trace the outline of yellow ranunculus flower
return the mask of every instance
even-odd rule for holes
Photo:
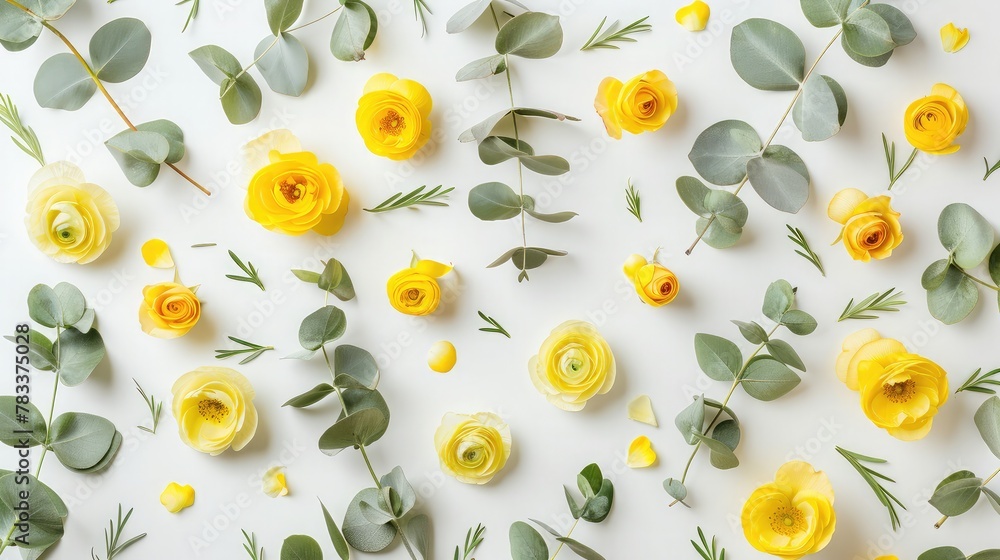
[[[634,285],[636,291],[642,301],[655,307],[663,306],[672,302],[679,292],[680,286],[677,278],[672,271],[657,262],[648,262],[642,255],[634,254],[628,258],[623,267],[624,274]]]
[[[461,482],[471,484],[486,484],[505,466],[511,451],[511,436],[509,427],[500,417],[492,413],[484,412],[471,415],[449,413],[445,415],[435,433],[434,439],[442,470]]]
[[[607,77],[600,84],[594,105],[597,112],[602,119],[609,135],[617,139],[622,138],[622,130],[635,134],[657,130],[662,127],[677,109],[678,99],[677,91],[674,85],[662,71],[653,70],[635,77],[624,83],[614,77]]]
[[[165,282],[157,284],[150,285],[143,288],[143,299],[139,308],[139,319],[143,332],[158,338],[170,339],[182,336],[192,329],[199,320],[201,312],[201,306],[200,301],[193,290],[180,284],[172,282]]]
[[[287,495],[289,492],[286,479],[284,466],[278,466],[269,468],[262,477],[262,491],[269,497],[275,498]]]
[[[629,445],[626,463],[629,468],[645,468],[653,465],[656,461],[657,456],[652,447],[652,443],[647,436],[638,436]]]
[[[967,28],[958,28],[953,23],[949,23],[940,29],[940,34],[943,50],[948,53],[954,53],[964,48],[969,41],[970,35]]]
[[[445,340],[434,343],[428,353],[427,360],[429,368],[438,373],[447,373],[451,371],[455,365],[457,360],[457,354],[455,346],[450,342]]]
[[[870,197],[859,189],[849,188],[840,191],[831,200],[828,207],[828,216],[843,226],[835,243],[842,241],[848,253],[853,259],[868,262],[871,258],[883,259],[891,255],[892,251],[903,241],[903,235],[899,220],[900,214],[891,208],[889,196]]]
[[[109,193],[97,185],[86,182],[82,171],[72,163],[61,161],[44,166],[32,176],[28,186],[28,199],[25,222],[29,238],[39,250],[58,262],[85,264],[97,259],[111,243],[112,235],[119,227],[120,219],[118,208]]]
[[[301,235],[311,230],[323,235],[334,235],[343,226],[348,210],[350,198],[336,168],[327,163],[320,163],[315,154],[302,150],[298,139],[287,130],[276,130],[263,135],[243,147],[247,169],[253,173],[247,188],[245,210],[248,216],[269,230],[276,230],[289,235]]]
[[[846,338],[836,364],[837,375],[851,389],[859,392],[862,410],[875,425],[886,430],[892,436],[905,441],[923,439],[931,429],[934,417],[948,399],[948,375],[939,365],[924,357],[909,353],[902,343],[895,339],[883,338],[876,330],[868,328],[854,333]]]
[[[688,31],[701,31],[706,28],[710,15],[710,6],[701,0],[696,0],[690,4],[682,7],[677,10],[675,14],[675,18],[678,23]]]
[[[371,77],[366,84],[356,112],[356,124],[367,148],[374,154],[396,160],[404,160],[411,157],[427,143],[431,133],[431,122],[429,117],[432,107],[432,99],[425,87],[416,81],[398,78],[389,73],[380,73]]]
[[[395,309],[405,314],[418,316],[430,314],[436,310],[441,300],[440,287],[436,279],[446,274],[452,270],[452,266],[429,260],[420,260],[411,267],[401,270],[390,277],[387,283],[387,292],[390,303]]]
[[[594,326],[588,322],[571,320],[556,327],[544,341],[537,355],[530,358],[528,366],[533,385],[554,405],[567,411],[578,411],[583,409],[589,399],[596,395],[608,393],[615,382],[616,372],[615,360],[609,345]]]
[[[939,82],[933,86],[930,95],[917,100],[910,104],[905,113],[904,120],[904,129],[907,140],[914,147],[929,154],[944,155],[958,151],[960,146],[954,143],[965,129],[969,119],[968,109],[961,95],[953,87]]]
[[[170,482],[161,494],[160,499],[161,504],[171,513],[177,513],[184,509],[194,504],[195,494],[193,487],[189,485],[181,485],[175,482]]]
[[[800,461],[793,461],[785,464],[777,471],[774,481],[757,488],[742,507],[741,522],[744,534],[750,545],[762,552],[787,560],[794,560],[821,550],[828,544],[835,530],[834,492],[828,478],[824,472],[814,470],[810,464]]]
[[[178,424],[181,440],[193,449],[216,456],[231,447],[235,451],[242,449],[254,436],[259,421],[253,402],[255,391],[247,378],[233,369],[221,367],[203,366],[181,376],[172,387],[172,412]]]

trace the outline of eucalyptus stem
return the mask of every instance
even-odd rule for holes
[[[973,281],[981,285],[991,289],[995,291],[1000,291],[1000,287],[997,286],[984,281],[972,275],[965,270],[960,267],[955,267],[964,275]]]
[[[1000,475],[1000,468],[999,468],[981,482],[980,488],[983,488],[997,476]],[[934,524],[935,529],[939,529],[947,520],[949,517],[948,515],[944,515],[939,521]]]
[[[565,542],[561,541],[553,553],[549,560],[554,560],[563,547]],[[570,537],[577,526],[580,518],[576,518],[566,535],[566,539]]]

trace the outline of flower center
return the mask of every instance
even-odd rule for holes
[[[803,514],[799,509],[792,507],[780,507],[769,518],[771,527],[774,532],[784,536],[791,536],[797,534],[805,528],[805,520]]]
[[[670,294],[673,289],[672,283],[666,282],[661,285],[659,290],[660,294],[665,296]]]
[[[229,415],[229,407],[217,399],[203,399],[198,404],[198,413],[206,420],[219,424]]]
[[[901,383],[896,383],[892,384],[888,383],[883,386],[883,394],[890,402],[897,403],[906,403],[912,398],[916,391],[916,383],[912,380],[907,380]]]
[[[279,188],[281,193],[288,203],[292,203],[296,202],[302,197],[303,191],[301,184],[293,179],[286,178],[281,181]]]
[[[392,136],[399,136],[406,127],[406,123],[404,117],[393,110],[389,110],[379,121],[379,130],[383,133]]]
[[[406,300],[414,304],[419,303],[422,299],[422,294],[420,290],[415,288],[410,288],[405,292],[405,296]]]

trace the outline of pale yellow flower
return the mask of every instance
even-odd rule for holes
[[[174,264],[169,247],[166,242],[160,239],[154,238],[147,241],[141,246],[141,253],[144,261],[148,266],[166,269],[173,268]]]
[[[279,465],[272,467],[266,471],[262,477],[262,491],[270,497],[274,498],[287,495],[289,491],[287,484],[284,466]]]
[[[570,320],[556,327],[544,341],[537,355],[530,358],[528,366],[531,379],[536,388],[554,405],[568,411],[581,411],[593,396],[607,393],[613,386],[616,374],[615,360],[609,345],[594,326],[587,322]]]
[[[776,474],[775,480],[756,489],[747,500],[742,509],[741,522],[745,537],[751,546],[760,551],[787,560],[794,560],[821,550],[830,542],[836,527],[836,515],[833,507],[834,493],[828,477],[821,471],[815,471],[810,464],[800,461],[793,461],[783,465]]]
[[[193,487],[189,485],[181,485],[175,482],[170,482],[160,495],[160,503],[171,513],[177,513],[184,509],[194,504],[195,494]]]
[[[964,48],[969,41],[970,35],[967,28],[958,28],[952,23],[948,23],[940,29],[940,36],[943,50],[948,53],[954,53],[959,51]]]
[[[223,367],[203,366],[181,376],[172,387],[172,411],[178,425],[181,440],[193,449],[216,456],[231,447],[235,451],[242,449],[253,437],[257,429],[258,417],[253,402],[255,392],[249,380],[237,371]]]
[[[639,436],[634,439],[629,446],[626,463],[628,467],[635,469],[649,467],[655,463],[657,456],[648,437],[644,436]]]
[[[434,344],[429,351],[427,357],[427,362],[430,369],[438,373],[448,373],[455,366],[457,359],[457,355],[455,347],[450,341],[439,341]]]
[[[659,426],[653,410],[650,398],[646,395],[640,395],[628,403],[628,417],[633,420],[654,426]]]
[[[471,484],[486,484],[505,466],[511,452],[511,436],[509,427],[498,415],[486,412],[471,415],[449,413],[444,416],[440,425],[435,433],[434,440],[442,470],[461,482]]]
[[[701,31],[706,28],[710,15],[710,6],[701,0],[696,0],[690,4],[682,7],[677,10],[675,14],[675,18],[677,22],[688,31]]]

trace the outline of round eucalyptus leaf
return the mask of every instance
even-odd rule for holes
[[[770,357],[759,357],[748,364],[741,383],[745,391],[753,398],[763,401],[772,401],[786,394],[796,387],[801,381],[798,375],[782,363]]]
[[[397,531],[394,525],[390,523],[382,524],[373,524],[364,516],[361,510],[361,503],[378,503],[379,495],[377,488],[368,488],[359,492],[352,500],[347,508],[342,526],[345,539],[352,548],[364,552],[379,552],[388,547],[395,539]]]
[[[927,300],[928,308],[932,316],[946,324],[955,324],[968,316],[978,303],[979,291],[975,283],[956,267],[950,265],[945,273],[944,277],[940,284],[927,291]]]
[[[687,496],[687,491],[685,485],[678,480],[671,478],[663,480],[663,487],[668,494],[676,500],[683,501]]]
[[[862,7],[853,12],[843,25],[844,39],[852,51],[864,57],[877,57],[892,51],[896,45],[893,40],[891,30],[886,19],[868,7]]]
[[[105,456],[111,447],[117,430],[109,420],[92,414],[68,412],[61,415],[54,420],[50,428],[50,448],[63,465],[73,469],[86,469],[97,465]]]
[[[373,356],[367,350],[351,345],[339,345],[334,352],[334,368],[337,373],[336,380],[337,385],[343,388],[362,388],[373,389],[378,385],[380,376],[377,363]],[[351,382],[344,380],[342,376],[347,377]]]
[[[388,421],[382,412],[373,408],[367,408],[348,415],[340,419],[323,433],[319,440],[319,448],[324,454],[335,455],[345,448],[368,444],[380,432],[384,433]]]
[[[0,6],[0,40],[11,45],[23,44],[36,39],[42,30],[42,25],[40,20],[17,7],[5,1]]]
[[[10,472],[0,477],[0,529],[13,532],[15,523],[19,522],[19,514],[27,515],[30,522],[29,550],[44,548],[58,541],[64,535],[64,519],[66,515],[66,506],[53,491],[29,474],[25,475]],[[31,499],[22,500],[21,492],[27,492]],[[15,509],[25,501],[27,501],[27,508]]]
[[[889,4],[881,3],[871,3],[866,8],[876,13],[884,19],[890,28],[890,35],[895,47],[904,46],[912,42],[916,38],[916,33],[909,18],[899,9]]]
[[[299,40],[290,34],[282,33],[276,37],[267,36],[257,45],[254,55],[258,61],[257,66],[269,87],[274,91],[285,95],[298,96],[306,89],[309,73],[309,60],[307,51]]]
[[[1000,245],[997,245],[991,253],[988,264],[988,271],[991,278],[995,284],[1000,285]]]
[[[80,109],[93,95],[96,91],[97,87],[94,81],[73,55],[68,53],[59,53],[51,57],[42,63],[36,75],[33,86],[33,90],[36,100],[42,107],[74,111]]]
[[[321,289],[333,294],[342,301],[348,301],[354,298],[356,295],[352,280],[341,262],[331,257],[325,264],[324,270],[317,280],[317,286]]]
[[[967,204],[961,203],[952,203],[945,207],[940,214],[938,222],[938,233],[941,243],[950,253],[954,263],[965,269],[976,267],[985,260],[993,248],[995,237],[992,225],[977,211]]]
[[[732,31],[731,48],[730,54],[733,67],[741,78],[754,88],[772,91],[789,91],[797,89],[804,76],[805,68],[805,49],[800,39],[788,28],[774,21],[758,18],[751,18],[737,25]]]
[[[718,217],[728,218],[741,228],[745,224],[748,217],[748,210],[745,204],[737,195],[721,189],[711,189],[705,198],[705,206],[707,210]]]
[[[529,156],[534,154],[533,148],[525,141],[503,136],[488,136],[482,140],[478,147],[478,151],[481,161],[488,165],[495,165],[513,158],[518,158],[524,156]]]
[[[365,51],[373,42],[377,29],[377,20],[373,15],[372,9],[362,2],[348,0],[343,3],[343,10],[334,26],[331,36],[330,47],[332,54],[340,60],[350,62],[363,60]]]
[[[134,18],[119,18],[100,27],[91,39],[89,46],[92,67],[100,79],[107,82],[118,83],[126,81],[139,73],[147,61],[150,52],[151,40],[150,31],[142,21]]]
[[[47,430],[46,422],[42,414],[33,403],[17,404],[15,396],[0,396],[0,442],[8,446],[33,447],[44,443]]]
[[[38,34],[22,42],[10,42],[0,39],[0,45],[6,50],[10,52],[19,52],[28,48],[34,44],[38,37]]]
[[[951,265],[947,259],[941,259],[934,262],[926,268],[922,275],[921,280],[922,287],[927,290],[935,289],[944,282],[948,271]]]
[[[298,334],[300,344],[304,349],[312,351],[318,350],[327,343],[339,339],[346,330],[347,323],[346,316],[342,310],[332,305],[328,305],[308,315],[301,323]]]
[[[919,555],[917,560],[966,560],[965,554],[957,548],[949,546],[943,546],[931,549]]]
[[[737,467],[739,465],[739,461],[732,449],[722,442],[706,436],[698,434],[697,439],[710,450],[710,462],[714,468],[725,470]]]
[[[721,442],[732,450],[735,451],[738,446],[741,439],[741,432],[739,424],[735,420],[727,419],[716,425],[711,434],[711,438]]]
[[[497,54],[475,60],[462,67],[456,74],[455,81],[460,82],[483,78],[502,73],[506,70],[506,58],[502,55]]]
[[[793,108],[792,116],[795,123],[801,132],[804,140],[809,141],[821,141],[830,138],[839,131],[846,117],[847,106],[846,97],[842,88],[831,77],[814,74],[805,83],[802,91]]]
[[[291,535],[284,540],[280,552],[280,560],[323,560],[322,549],[316,540],[307,535]]]
[[[59,378],[66,386],[75,386],[85,381],[105,357],[106,351],[102,337],[97,330],[91,330],[86,333],[82,333],[76,329],[71,328],[61,331],[59,338]]]
[[[676,189],[683,203],[694,213],[703,217],[708,217],[712,214],[705,205],[705,200],[709,192],[709,188],[704,185],[699,179],[689,176],[682,176],[676,180]]]
[[[977,428],[983,440],[994,455],[1000,459],[1000,397],[993,396],[982,404],[976,412],[974,417]]]
[[[415,505],[417,497],[415,492],[405,475],[401,467],[396,466],[387,474],[381,477],[380,482],[384,488],[391,488],[399,495],[399,510],[396,516],[402,516],[409,512]]]
[[[501,28],[496,37],[495,46],[497,53],[504,55],[509,54],[531,59],[539,59],[551,57],[558,52],[562,45],[563,39],[563,32],[558,16],[537,12],[529,12],[521,14],[509,20]]]
[[[264,0],[265,11],[269,27],[273,35],[276,36],[285,31],[294,24],[301,14],[303,7],[303,0]]]
[[[696,222],[696,235],[698,235],[710,246],[717,249],[725,249],[733,246],[741,239],[743,228],[733,220],[722,215],[718,215],[713,219],[700,217]]]
[[[785,146],[773,145],[767,148],[760,157],[754,158],[747,162],[747,174],[750,184],[766,203],[781,212],[796,213],[803,207],[809,195],[810,176],[804,162],[795,152]]]
[[[870,67],[881,67],[885,65],[891,57],[894,51],[890,51],[882,55],[874,57],[869,57],[863,56],[853,51],[847,42],[846,37],[842,36],[841,39],[841,44],[846,54],[855,61],[863,65]]]
[[[83,317],[86,307],[85,298],[81,291],[75,286],[65,282],[56,285],[53,290],[58,299],[62,314],[62,325],[67,326],[74,325]]]
[[[510,526],[509,533],[510,551],[513,560],[548,560],[549,554],[547,544],[539,532],[528,524],[521,521],[516,521]]]
[[[64,325],[63,313],[58,296],[53,288],[43,284],[36,284],[29,292],[27,299],[29,317],[36,322],[44,326],[52,328]]]
[[[242,67],[237,58],[223,48],[213,45],[206,45],[192,51],[188,54],[198,65],[201,70],[217,85],[221,85],[227,79],[237,75],[242,71]]]
[[[165,163],[175,163],[184,157],[185,147],[183,141],[183,132],[180,127],[171,121],[163,119],[161,119],[140,124],[136,126],[137,130],[156,133],[161,135],[167,140],[168,146],[168,152],[164,160]]]
[[[732,381],[739,372],[742,366],[742,355],[738,347],[727,339],[714,335],[703,333],[696,333],[694,340],[694,345],[697,362],[704,373],[709,377],[718,381]]]
[[[220,88],[221,102],[225,113],[229,121],[233,124],[245,124],[255,119],[260,111],[262,100],[261,90],[254,79],[248,73],[244,73],[235,79],[228,78],[221,83]]]
[[[746,122],[735,120],[726,120],[711,125],[698,136],[688,156],[695,168],[702,177],[715,185],[731,185],[741,182],[747,174],[747,163],[762,151],[762,142],[756,131]]]
[[[521,197],[505,184],[497,182],[489,182],[478,185],[470,190],[468,202],[470,210],[474,216],[485,221],[493,221],[510,219],[520,215],[522,208]]]
[[[963,470],[946,477],[936,488],[928,503],[944,515],[949,516],[961,515],[971,509],[977,502],[981,494],[982,480],[969,471]]]
[[[446,31],[451,34],[463,31],[473,24],[490,6],[492,0],[476,0],[457,11],[448,21],[446,25]]]
[[[140,187],[145,187],[152,183],[156,178],[160,169],[160,164],[164,162],[170,154],[171,145],[167,138],[160,133],[147,130],[134,130],[128,129],[117,134],[105,142],[105,144],[131,184]]]
[[[675,425],[686,441],[690,445],[694,445],[697,441],[696,434],[701,434],[704,428],[705,412],[704,398],[700,395],[696,395],[692,403],[680,412],[675,418]]]
[[[784,315],[790,310],[795,296],[791,284],[785,280],[778,280],[771,283],[766,290],[762,307],[762,311],[765,316],[777,323],[781,323]]]
[[[76,3],[76,0],[19,0],[20,4],[29,9],[32,13],[37,15],[48,21],[59,19]]]
[[[848,9],[850,5],[850,0],[800,0],[801,7],[804,14],[810,23],[815,26],[821,28],[830,27],[841,24],[847,16]]]
[[[116,431],[111,444],[108,450],[100,461],[93,466],[83,469],[70,469],[76,472],[85,473],[98,473],[107,469],[113,461],[119,451],[123,438],[122,434]]]
[[[781,324],[794,334],[801,336],[810,334],[817,328],[817,321],[810,315],[802,310],[793,309],[784,313],[781,319]]]

